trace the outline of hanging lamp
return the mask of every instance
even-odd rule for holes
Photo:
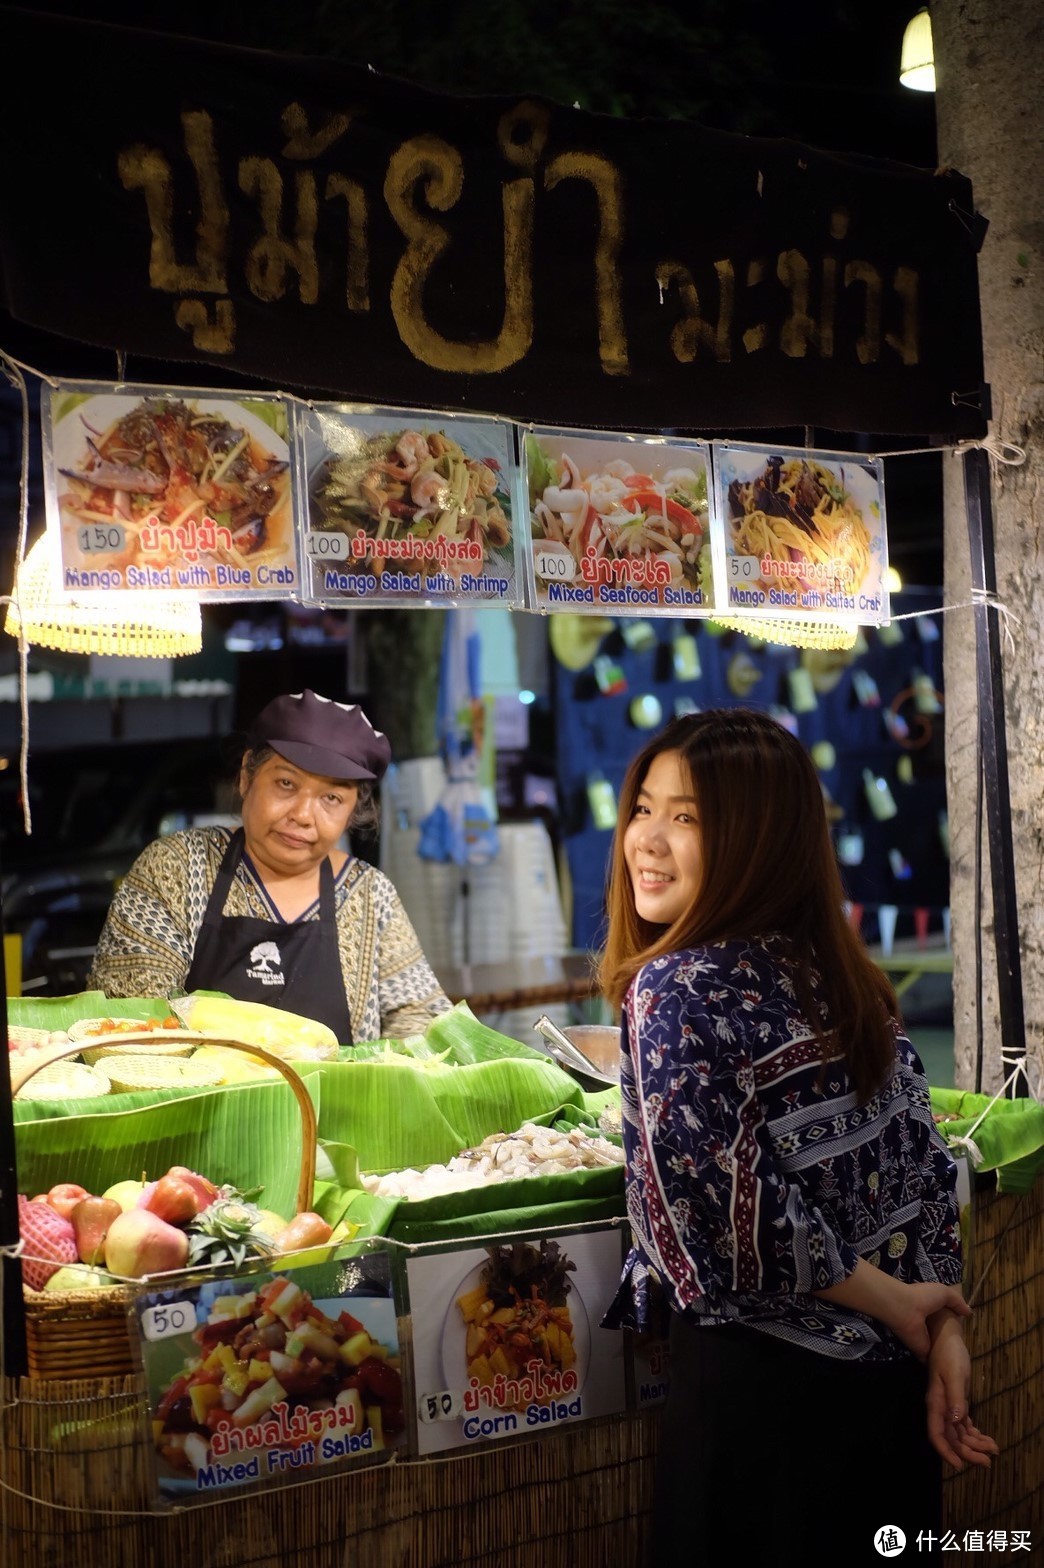
[[[60,568],[53,535],[46,531],[34,544],[16,570],[15,584],[4,627],[16,639],[21,633],[28,644],[68,652],[158,658],[166,658],[198,653],[202,646],[202,622],[199,602],[185,595],[123,591],[90,599],[70,597],[59,590]]]
[[[900,83],[905,87],[919,91],[934,92],[936,88],[934,53],[930,13],[927,7],[923,7],[911,18],[905,29],[901,48]]]

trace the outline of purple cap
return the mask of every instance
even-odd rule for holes
[[[339,703],[306,690],[299,694],[287,694],[274,699],[258,714],[252,729],[251,742],[254,747],[267,745],[288,761],[305,770],[324,777],[342,780],[376,780],[382,777],[390,761],[390,744],[386,736],[373,728],[360,706]]]

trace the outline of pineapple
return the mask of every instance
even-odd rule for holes
[[[247,1259],[270,1257],[275,1250],[272,1240],[256,1227],[261,1213],[255,1204],[243,1200],[237,1195],[220,1197],[198,1215],[188,1228],[189,1240],[188,1267],[213,1266],[224,1264],[242,1265]]]

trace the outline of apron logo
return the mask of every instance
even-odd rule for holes
[[[286,983],[282,971],[282,959],[277,943],[268,940],[255,946],[250,953],[250,966],[247,970],[248,976],[268,986],[282,986]],[[274,972],[270,966],[276,966]]]

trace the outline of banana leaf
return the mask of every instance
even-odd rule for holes
[[[460,1066],[454,1070],[431,1076],[431,1092],[445,1118],[461,1135],[461,1147],[474,1146],[491,1134],[516,1131],[522,1124],[569,1107],[583,1109],[583,1091],[571,1077],[545,1058],[535,1060],[500,1059]]]
[[[391,1240],[412,1244],[462,1237],[469,1237],[621,1217],[625,1214],[623,1165],[587,1170],[576,1170],[548,1176],[526,1178],[448,1194],[418,1202],[400,1201],[387,1231]]]
[[[424,1039],[439,1052],[450,1048],[450,1059],[459,1065],[464,1065],[504,1058],[548,1060],[546,1053],[521,1043],[490,1028],[479,1021],[471,1011],[466,1002],[462,1001],[449,1010],[437,1016],[426,1028]]]
[[[12,1106],[13,1118],[16,1124],[71,1116],[88,1117],[146,1108],[174,1099],[182,1099],[198,1095],[203,1091],[197,1084],[149,1090],[131,1091],[99,1097],[53,1100],[15,1099]]]
[[[108,1109],[109,1102],[88,1101],[90,1112],[20,1121],[15,1129],[19,1189],[30,1197],[60,1182],[77,1182],[96,1194],[120,1180],[159,1177],[173,1164],[187,1165],[219,1184],[229,1182],[242,1189],[262,1187],[264,1206],[280,1213],[294,1212],[301,1145],[301,1117],[296,1101],[287,1083],[275,1080],[206,1090],[160,1102],[150,1093],[147,1104],[115,1112]],[[123,1099],[141,1099],[145,1096],[119,1096]]]
[[[445,1118],[431,1090],[437,1076],[396,1064],[339,1061],[297,1065],[319,1106],[319,1134],[323,1141],[352,1145],[357,1152],[361,1170],[380,1173],[447,1161],[464,1146],[464,1136]]]
[[[8,1023],[15,1026],[56,1031],[67,1030],[70,1025],[82,1019],[103,1017],[140,1019],[163,1018],[170,1014],[170,1005],[165,998],[110,999],[101,991],[89,991],[68,996],[29,998],[7,998]]]

